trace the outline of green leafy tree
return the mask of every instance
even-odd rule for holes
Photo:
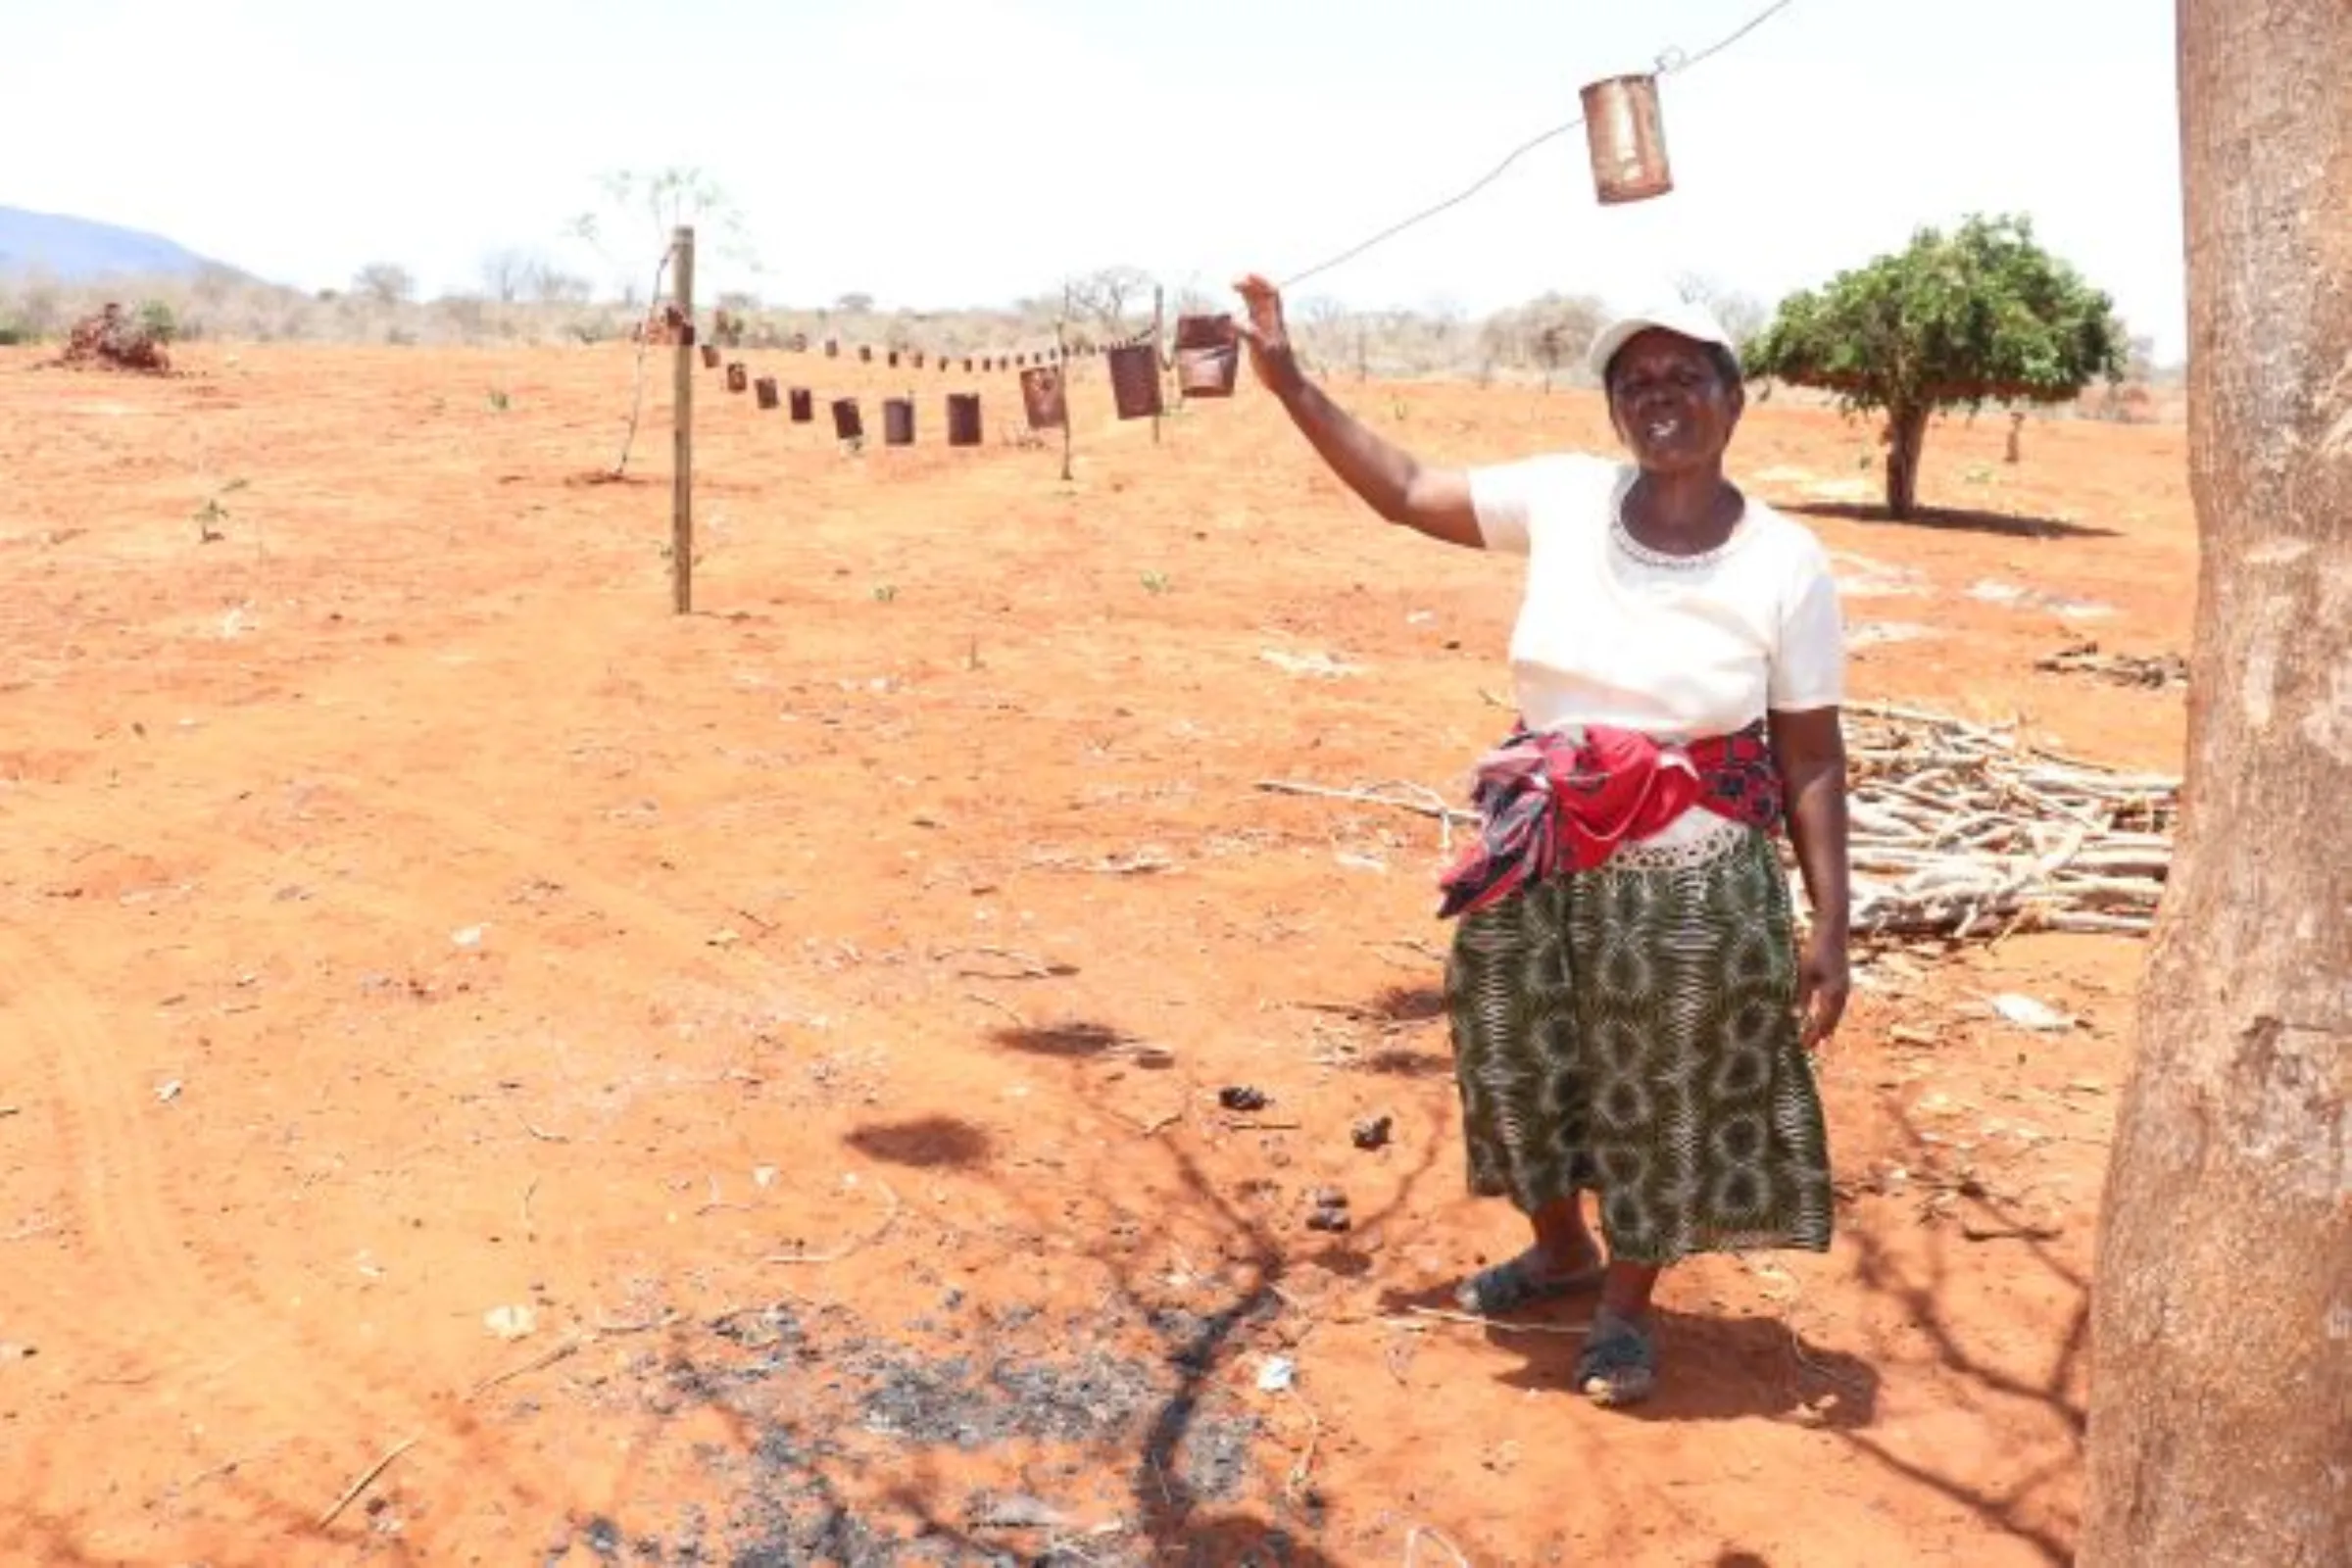
[[[2129,340],[2107,295],[2088,286],[2072,267],[2035,243],[2029,219],[1971,217],[1949,236],[1930,227],[1917,232],[1908,248],[1785,299],[1771,324],[1745,347],[1749,374],[1833,391],[1844,413],[1883,411],[1886,425],[1886,506],[1893,517],[1908,518],[1915,508],[1920,456],[1929,420],[1937,410],[2004,402],[2069,402],[2095,379],[2118,382],[2126,368]]]

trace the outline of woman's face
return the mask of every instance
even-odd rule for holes
[[[1668,473],[1705,469],[1719,465],[1743,408],[1743,388],[1735,380],[1728,381],[1703,344],[1660,328],[1647,329],[1628,341],[1613,362],[1609,398],[1613,425],[1643,470]]]

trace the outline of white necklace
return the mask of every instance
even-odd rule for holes
[[[1643,544],[1634,536],[1626,519],[1626,508],[1632,488],[1628,483],[1616,496],[1610,530],[1613,543],[1631,559],[1642,564],[1671,570],[1692,570],[1710,565],[1726,552],[1740,525],[1735,523],[1732,535],[1716,547],[1694,555],[1677,555],[1659,551]]]

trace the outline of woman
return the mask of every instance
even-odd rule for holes
[[[1463,1282],[1458,1300],[1485,1314],[1597,1283],[1601,1295],[1575,1379],[1599,1403],[1640,1400],[1656,1378],[1649,1303],[1662,1269],[1697,1251],[1828,1248],[1833,1199],[1822,1111],[1808,1052],[1835,1032],[1849,991],[1842,624],[1825,552],[1813,534],[1732,485],[1723,461],[1745,401],[1733,344],[1707,312],[1681,305],[1622,318],[1598,334],[1590,357],[1632,463],[1567,454],[1469,468],[1427,467],[1348,416],[1304,376],[1289,342],[1278,292],[1254,275],[1240,282],[1254,371],[1334,472],[1382,516],[1444,542],[1530,557],[1510,653],[1521,725],[1479,764],[1480,840],[1444,877],[1441,914],[1459,917],[1446,979],[1473,1192],[1509,1198],[1532,1221],[1533,1246]],[[1812,910],[1802,954],[1772,835],[1786,823]],[[1595,1194],[1606,1262],[1580,1206],[1583,1191]]]

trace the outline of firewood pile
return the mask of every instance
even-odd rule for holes
[[[1986,725],[1903,707],[1853,703],[1843,710],[1847,752],[1851,933],[1864,944],[1989,939],[2020,931],[2147,934],[2169,872],[2180,786],[2176,778],[2136,774],[2066,757],[2023,742],[2009,725]],[[1452,854],[1451,828],[1479,820],[1424,785],[1396,781],[1358,788],[1335,788],[1290,779],[1261,779],[1258,790],[1399,808],[1438,820],[1441,855]],[[1783,838],[1783,857],[1793,886],[1798,879],[1792,847]]]
[[[1858,704],[1847,709],[1852,931],[1857,938],[1984,937],[2019,931],[2147,933],[2169,869],[2179,780],[2125,772],[2059,756],[2022,742],[2008,729],[1902,708]]]
[[[166,374],[171,369],[166,336],[144,318],[124,313],[119,304],[107,303],[101,311],[74,323],[59,363],[72,367],[102,367],[147,373]]]

